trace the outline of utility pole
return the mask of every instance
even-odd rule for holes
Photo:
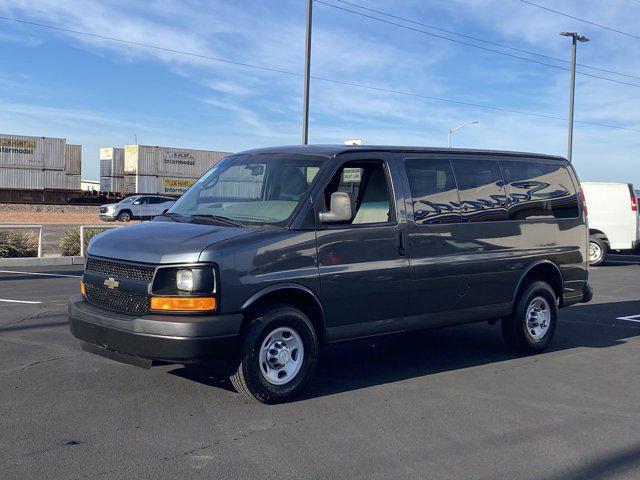
[[[570,99],[569,112],[569,120],[568,143],[567,159],[571,164],[572,160],[573,129],[574,121],[574,108],[575,86],[576,60],[577,46],[577,42],[589,42],[588,38],[575,32],[561,32],[560,35],[570,37],[572,38],[572,48],[571,71]]]
[[[311,60],[311,49],[312,27],[312,12],[313,0],[307,0],[307,14],[306,37],[305,66],[304,82],[303,111],[302,142],[303,146],[308,144],[309,105],[310,74]]]

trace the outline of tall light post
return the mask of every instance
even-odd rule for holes
[[[471,120],[473,121],[469,121],[450,130],[449,129],[448,142],[448,148],[452,148],[452,134],[457,131],[468,125],[472,124],[476,124],[479,122],[476,120]]]
[[[573,123],[574,125],[574,107],[575,85],[576,62],[577,42],[589,42],[588,38],[575,32],[561,32],[560,35],[570,37],[572,38],[572,48],[571,71],[570,101],[569,112],[569,121],[568,144],[567,160],[572,163]]]
[[[307,13],[306,36],[305,66],[304,83],[303,108],[302,144],[307,146],[308,142],[309,105],[310,74],[311,56],[312,17],[312,12],[313,0],[307,0]]]

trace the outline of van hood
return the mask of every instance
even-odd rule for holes
[[[162,221],[152,221],[108,230],[95,236],[91,241],[88,248],[88,255],[145,263],[158,264],[192,262],[197,262],[203,249],[211,245],[222,241],[252,233],[255,229]]]

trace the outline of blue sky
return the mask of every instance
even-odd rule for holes
[[[300,143],[302,78],[0,20],[0,132],[61,137],[83,145],[83,178],[98,177],[98,147],[132,144],[136,135],[139,143],[234,151],[260,146]],[[567,117],[569,73],[438,39],[315,3],[312,75],[453,100],[562,117]],[[283,70],[302,73],[304,64],[305,0],[110,1],[56,0],[0,0],[0,15]],[[521,150],[566,155],[567,122],[374,91],[313,79],[311,90],[310,143],[340,143],[347,137],[362,137],[367,144],[446,145],[448,129],[470,119],[480,122],[454,134],[455,147]],[[561,30],[578,31],[592,40],[579,48],[578,62],[640,76],[640,41],[541,10],[516,0],[350,0],[355,3],[439,27],[568,60],[571,40],[557,35]],[[633,182],[640,187],[640,132],[575,124],[574,163],[582,180]],[[579,75],[577,79],[576,120],[640,129],[640,89]],[[633,0],[535,1],[543,5],[639,35],[640,2]],[[640,79],[608,76],[640,85]],[[335,0],[325,2],[356,10]]]

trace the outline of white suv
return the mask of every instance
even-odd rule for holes
[[[175,203],[175,198],[153,195],[140,195],[128,197],[117,203],[104,205],[99,208],[99,215],[101,220],[110,221],[118,220],[123,222],[127,222],[133,219],[137,219],[152,218],[162,214]]]

